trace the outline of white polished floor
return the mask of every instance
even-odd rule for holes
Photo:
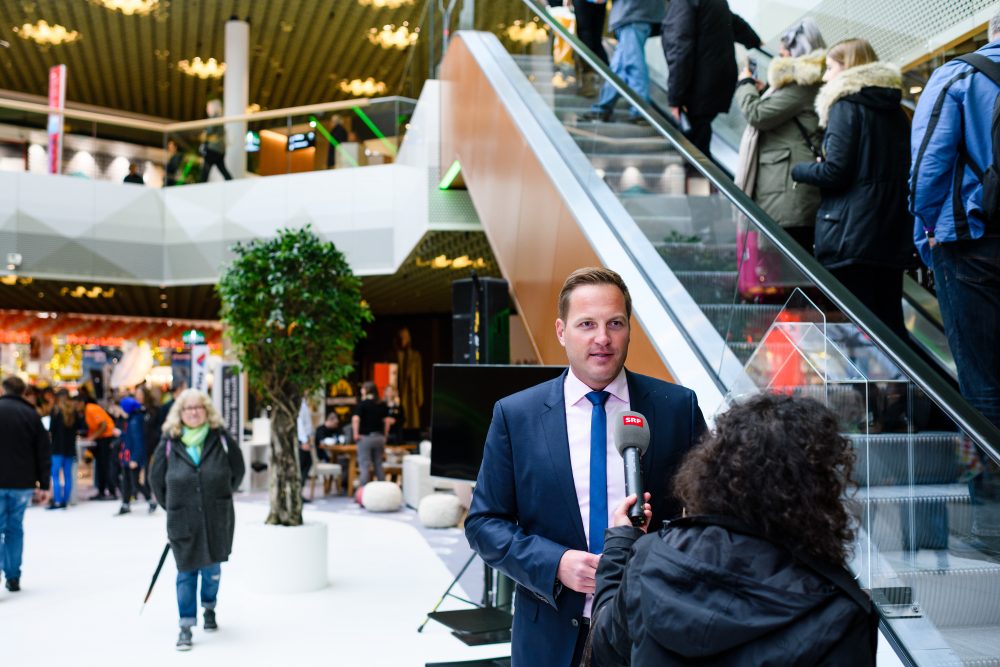
[[[224,564],[217,612],[220,631],[211,634],[195,629],[193,651],[179,654],[174,648],[177,632],[173,558],[169,555],[149,605],[140,616],[140,606],[165,540],[165,514],[160,510],[150,516],[141,502],[132,514],[115,518],[116,502],[84,502],[63,512],[30,508],[25,519],[25,547],[21,592],[13,594],[0,587],[0,652],[3,664],[37,664],[110,665],[134,662],[143,665],[274,665],[312,658],[337,667],[421,667],[428,662],[468,660],[509,655],[509,644],[467,648],[438,623],[430,622],[421,635],[415,630],[453,577],[420,533],[405,522],[363,512],[353,515],[307,510],[306,521],[324,521],[329,527],[329,587],[317,592],[299,595],[265,595],[254,592],[252,578],[239,578],[240,523],[263,520],[267,509],[263,504],[237,502],[237,530],[231,566]],[[461,603],[449,599],[441,609],[466,608]]]

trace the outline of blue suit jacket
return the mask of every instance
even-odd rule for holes
[[[563,388],[566,372],[558,377],[502,399],[495,405],[482,463],[465,528],[470,545],[488,564],[517,582],[512,647],[512,667],[570,667],[586,596],[555,584],[559,561],[566,550],[588,550],[570,463]],[[706,428],[695,394],[689,389],[626,371],[631,409],[647,416],[651,434],[650,446],[642,460],[644,483],[651,496],[654,527],[679,513],[680,507],[672,495],[671,480],[682,458]]]

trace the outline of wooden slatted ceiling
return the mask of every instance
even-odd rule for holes
[[[387,83],[390,94],[415,94],[427,72],[426,30],[410,55],[409,50],[383,49],[366,40],[368,28],[409,21],[411,29],[420,25],[426,16],[427,0],[393,10],[362,6],[355,0],[161,0],[161,10],[145,16],[126,16],[87,0],[0,0],[0,38],[10,42],[9,49],[0,49],[0,88],[44,96],[47,90],[47,70],[51,65],[66,63],[68,71],[67,100],[177,120],[203,119],[206,97],[221,92],[221,81],[206,81],[182,74],[176,67],[177,61],[194,57],[224,59],[224,25],[231,16],[248,17],[250,22],[249,100],[267,110],[348,98],[337,86],[342,79],[374,77]],[[82,40],[69,44],[45,47],[19,37],[11,28],[43,19],[82,33]],[[494,29],[525,14],[520,0],[492,0],[477,3],[477,27]],[[405,80],[407,66],[417,81]]]

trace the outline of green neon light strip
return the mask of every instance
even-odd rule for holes
[[[328,131],[319,121],[316,117],[311,115],[309,118],[310,122],[314,124],[313,126],[331,145],[334,148],[354,167],[358,166],[357,162],[354,159]]]
[[[353,110],[356,114],[362,120],[378,139],[382,142],[393,157],[395,157],[397,152],[395,147],[375,125],[360,107],[354,106]]]
[[[461,171],[461,166],[458,160],[455,160],[449,168],[440,183],[438,187],[439,190],[448,190]]]

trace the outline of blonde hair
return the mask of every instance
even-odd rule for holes
[[[827,51],[827,58],[841,65],[845,69],[847,69],[879,61],[877,55],[870,43],[862,38],[853,38],[839,41]]]
[[[220,428],[224,426],[224,421],[207,394],[192,388],[184,390],[174,401],[167,416],[164,421],[162,429],[163,433],[171,437],[179,437],[182,433],[183,423],[181,417],[182,410],[189,399],[195,398],[206,409],[206,420],[211,428]]]

